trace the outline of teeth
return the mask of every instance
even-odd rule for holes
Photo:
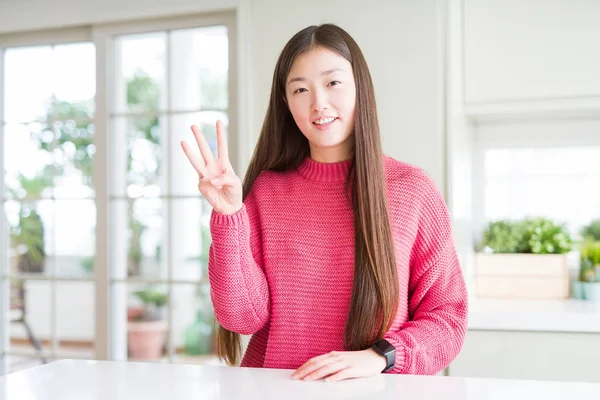
[[[331,122],[336,119],[334,118],[323,118],[314,122],[314,123],[319,125],[326,124]]]

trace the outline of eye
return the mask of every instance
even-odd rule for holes
[[[329,86],[335,86],[341,84],[341,82],[339,81],[333,81],[329,83]]]
[[[301,93],[307,90],[304,88],[300,88],[298,89],[293,92],[294,94],[299,93]]]

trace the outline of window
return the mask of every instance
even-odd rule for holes
[[[178,145],[182,139],[193,140],[189,126],[199,125],[215,149],[215,121],[220,118],[227,128],[232,163],[237,166],[235,42],[236,33],[233,14],[213,14],[61,31],[56,34],[44,33],[0,38],[0,171],[5,178],[0,183],[1,214],[0,225],[0,284],[0,315],[3,321],[21,306],[14,323],[0,324],[0,374],[61,358],[123,359],[194,363],[212,360],[213,317],[206,275],[210,208],[197,191],[197,176]],[[32,336],[18,315],[24,315]]]
[[[485,217],[487,221],[505,218],[519,219],[528,216],[545,216],[566,223],[571,233],[575,235],[594,217],[600,216],[600,155],[600,146],[590,147],[528,148],[518,149],[487,149],[484,154],[485,184]]]
[[[94,146],[95,48],[93,43],[79,40],[75,32],[62,43],[25,46],[8,46],[1,48],[3,73],[0,79],[2,102],[0,122],[2,137],[2,161],[0,168],[4,173],[2,196],[3,235],[6,239],[1,253],[8,256],[2,260],[2,274],[4,301],[3,313],[9,311],[8,325],[0,329],[6,333],[8,347],[2,349],[2,359],[6,357],[11,370],[23,368],[39,362],[65,357],[93,357],[94,309],[94,280],[89,266],[95,252],[96,203],[91,180]],[[82,340],[92,343],[82,349],[78,346]]]
[[[105,181],[106,207],[99,210],[102,219],[112,222],[106,225],[108,267],[106,274],[110,304],[107,358],[179,362],[203,362],[211,358],[212,331],[214,324],[207,279],[207,253],[210,242],[209,223],[211,209],[197,190],[198,176],[181,150],[180,140],[194,140],[189,126],[198,125],[216,152],[216,120],[221,120],[228,129],[230,148],[235,148],[235,127],[230,122],[234,111],[232,99],[234,76],[232,65],[234,27],[230,16],[223,15],[180,21],[168,21],[158,24],[139,24],[108,28],[98,33],[98,41],[108,43],[106,60],[102,62],[110,79],[105,95],[107,107],[103,113],[108,136],[98,147],[106,150],[105,167],[99,170],[109,172]],[[151,330],[154,347],[139,345]]]

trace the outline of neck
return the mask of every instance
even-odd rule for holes
[[[348,160],[354,158],[351,149],[346,146],[341,146],[330,148],[316,147],[310,144],[310,158],[315,161],[321,163],[336,163]]]

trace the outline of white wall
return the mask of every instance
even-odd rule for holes
[[[0,33],[10,32],[31,31],[54,28],[68,27],[149,18],[158,18],[184,14],[227,9],[236,7],[242,0],[173,0],[169,1],[155,0],[107,0],[99,1],[55,0],[49,1],[39,0],[1,0],[0,5]]]
[[[466,101],[472,103],[537,99],[600,96],[600,53],[599,49],[600,31],[600,2],[592,0],[465,0],[465,22],[464,27],[466,94]]]

